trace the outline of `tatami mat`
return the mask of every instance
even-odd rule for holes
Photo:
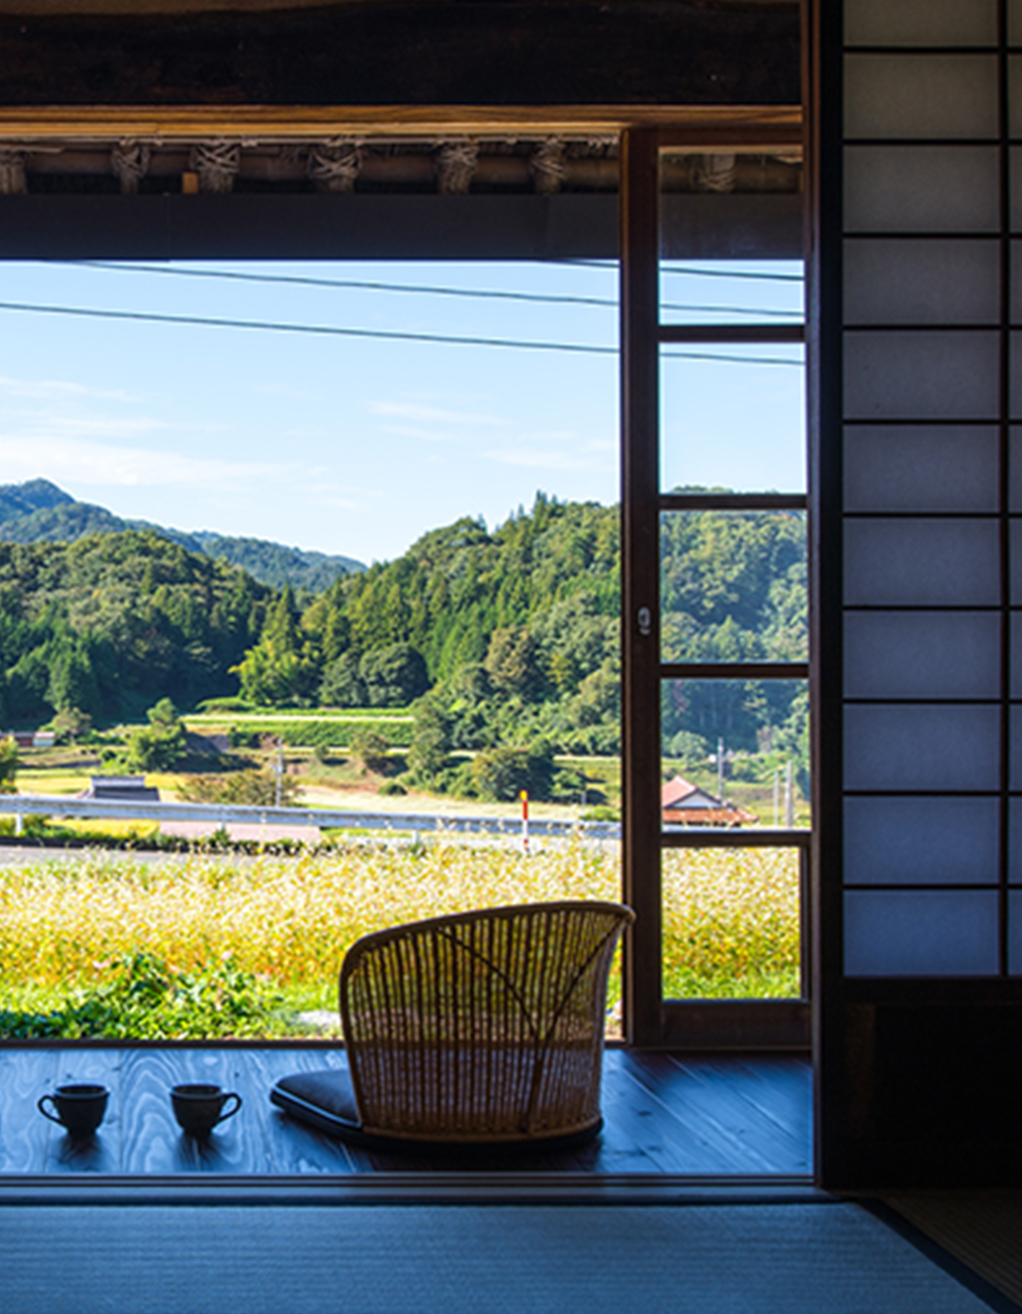
[[[0,1304],[5,1314],[126,1314],[418,1314],[557,1314],[561,1311],[591,1314],[890,1314],[982,1314],[992,1307],[874,1216],[853,1204],[817,1204],[644,1207],[564,1206],[346,1206],[342,1207],[0,1206]]]
[[[888,1196],[886,1202],[917,1228],[1016,1302],[1022,1307],[1022,1191],[937,1192],[931,1191]]]

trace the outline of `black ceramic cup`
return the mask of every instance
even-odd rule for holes
[[[103,1120],[109,1095],[107,1088],[100,1084],[88,1083],[59,1085],[54,1091],[43,1096],[37,1102],[38,1109],[46,1117],[64,1127],[73,1138],[85,1138],[91,1136]],[[53,1111],[46,1107],[48,1102],[52,1107]]]
[[[242,1104],[241,1096],[234,1092],[225,1092],[216,1084],[196,1083],[187,1083],[174,1086],[171,1091],[171,1099],[176,1120],[187,1135],[201,1138],[207,1136],[217,1124],[237,1113]],[[223,1106],[233,1099],[235,1103],[226,1113]]]

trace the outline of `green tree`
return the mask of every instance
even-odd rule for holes
[[[146,714],[151,725],[172,727],[179,723],[179,716],[172,700],[167,697],[163,697],[153,706],[148,709]]]
[[[431,783],[436,780],[447,764],[452,745],[450,719],[436,701],[427,697],[419,700],[415,707],[415,719],[412,743],[408,755],[408,764],[415,777],[424,783]]]
[[[8,736],[0,740],[0,793],[16,793],[15,784],[19,763],[19,758],[17,744],[12,736]]]
[[[350,749],[354,757],[361,763],[364,770],[382,774],[388,769],[390,762],[388,754],[389,742],[381,731],[370,728],[360,728],[351,735]]]
[[[329,664],[324,670],[317,697],[320,706],[341,707],[366,707],[368,699],[365,685],[359,675],[359,656],[350,650],[343,653]]]
[[[258,644],[247,652],[241,662],[229,669],[240,677],[242,696],[258,705],[271,706],[305,702],[317,683],[317,664],[311,645],[302,638],[293,594],[288,584],[269,611]]]
[[[147,713],[150,724],[144,727],[135,727],[128,736],[128,763],[134,769],[145,771],[164,771],[174,769],[187,755],[187,742],[185,730],[170,699],[162,697]]]
[[[536,646],[531,634],[525,627],[504,627],[493,632],[484,665],[494,685],[501,691],[527,697],[538,692],[541,676],[536,657]]]
[[[360,679],[365,688],[369,705],[381,707],[407,705],[423,694],[430,686],[425,662],[421,654],[407,643],[397,643],[365,654],[360,661],[359,670]]]
[[[86,712],[81,711],[78,707],[63,708],[53,719],[51,723],[57,737],[57,741],[62,743],[69,742],[74,744],[89,734],[92,728],[92,717]]]
[[[502,745],[478,754],[473,762],[472,773],[477,791],[481,797],[502,801],[512,801],[523,791],[528,791],[530,797],[540,800],[549,798],[554,777],[554,756],[549,744],[538,742],[528,748],[518,748]]]

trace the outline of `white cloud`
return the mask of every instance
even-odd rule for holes
[[[400,437],[409,437],[432,443],[439,443],[456,441],[449,433],[443,433],[420,428],[410,425],[400,425],[389,424],[380,426],[379,432]]]
[[[556,471],[608,471],[614,469],[614,461],[608,456],[593,452],[587,454],[586,449],[559,450],[555,449],[540,450],[532,448],[491,449],[483,454],[489,460],[506,465]]]
[[[337,509],[355,511],[364,509],[364,504],[352,498],[339,496],[329,496],[327,497],[321,497],[316,499],[318,505],[325,506]]]
[[[42,474],[58,482],[103,486],[130,486],[184,484],[241,479],[285,479],[297,468],[281,463],[235,462],[210,458],[194,457],[177,452],[107,444],[95,441],[31,435],[0,437],[0,460],[6,481],[11,482],[38,477]]]
[[[79,401],[84,398],[130,402],[136,399],[132,395],[122,390],[103,390],[68,381],[54,380],[20,380],[0,377],[0,392],[13,396],[29,399],[39,399],[58,400],[63,399]]]
[[[0,438],[19,437],[21,441],[35,442],[49,438],[57,440],[98,434],[112,437],[141,435],[176,427],[162,421],[146,416],[114,418],[81,414],[49,414],[38,416],[28,412],[21,412],[16,419],[22,430],[21,435],[0,433]]]
[[[484,413],[459,411],[442,408],[420,401],[366,401],[364,406],[371,414],[422,423],[430,423],[470,425],[504,426],[506,421],[496,416]]]

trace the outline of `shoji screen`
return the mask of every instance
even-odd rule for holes
[[[823,57],[818,84],[821,330],[819,511],[823,720],[838,732],[819,746],[825,760],[822,852],[821,1169],[829,1182],[994,1180],[1018,1163],[1020,1118],[1013,1072],[1022,1048],[1022,606],[1022,274],[1012,233],[1022,236],[1022,0],[846,0],[819,6]]]

